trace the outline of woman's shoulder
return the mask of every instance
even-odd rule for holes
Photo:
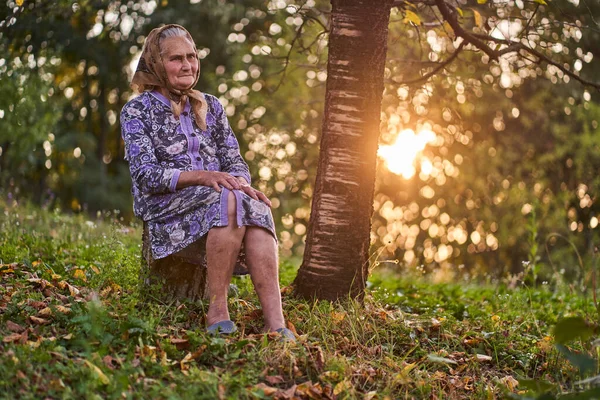
[[[218,98],[214,95],[203,92],[203,94],[209,106],[213,111],[213,112],[217,112],[221,110],[223,107]]]
[[[132,111],[137,114],[137,112],[142,112],[150,107],[151,101],[151,96],[149,92],[144,92],[129,100],[123,107],[121,113],[129,113]]]

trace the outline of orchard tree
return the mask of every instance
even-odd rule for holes
[[[295,282],[296,293],[304,297],[313,297],[332,300],[347,296],[356,297],[363,294],[370,264],[369,251],[378,138],[390,12],[402,18],[402,22],[432,33],[435,50],[427,52],[427,57],[419,61],[423,66],[418,77],[405,77],[402,73],[390,74],[398,83],[426,85],[428,79],[451,72],[451,64],[464,54],[478,53],[483,63],[496,64],[520,80],[545,74],[550,80],[574,80],[597,89],[599,85],[581,76],[582,66],[594,57],[584,49],[569,44],[577,43],[584,34],[594,34],[594,30],[587,31],[585,27],[595,25],[592,8],[586,3],[557,1],[547,4],[544,0],[495,2],[458,2],[442,0],[379,2],[374,3],[364,0],[332,0],[329,36],[329,53],[327,89],[319,161],[304,259]],[[572,55],[567,49],[572,47],[578,49]],[[443,61],[439,56],[444,52],[449,53]],[[401,39],[394,46],[403,46]]]

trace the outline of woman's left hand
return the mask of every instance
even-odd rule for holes
[[[238,177],[238,179],[241,183],[241,187],[240,190],[255,200],[264,202],[266,204],[271,208],[272,204],[265,194],[258,190],[253,188],[247,183],[245,179]]]

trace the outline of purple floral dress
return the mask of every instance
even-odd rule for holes
[[[223,188],[220,193],[210,186],[191,186],[181,189],[175,189],[181,171],[197,170],[221,171],[250,180],[249,170],[239,151],[239,146],[222,106],[214,96],[205,95],[208,104],[207,131],[202,131],[196,123],[189,101],[179,119],[174,118],[168,99],[157,92],[145,92],[127,103],[123,108],[120,116],[122,133],[125,144],[125,158],[128,162],[132,179],[132,190],[135,214],[148,224],[153,258],[159,259],[180,251],[204,236],[211,228],[228,225],[227,205],[229,190]],[[261,201],[257,201],[240,191],[234,190],[238,226],[258,226],[266,229],[276,238],[273,219],[270,208]]]

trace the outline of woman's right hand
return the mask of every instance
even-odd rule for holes
[[[241,183],[237,179],[237,178],[225,172],[215,171],[192,171],[196,173],[196,181],[198,185],[205,186],[210,186],[214,188],[217,192],[221,192],[221,186],[226,188],[230,190],[237,190],[241,189]]]

